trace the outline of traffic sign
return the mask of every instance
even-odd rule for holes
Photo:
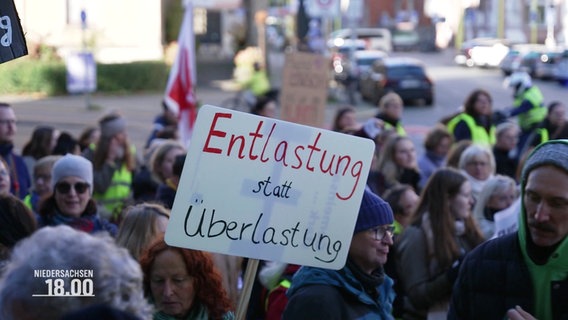
[[[345,14],[347,19],[354,20],[361,20],[363,16],[363,0],[350,0],[349,3],[346,14]]]
[[[340,15],[340,0],[309,0],[305,2],[307,11],[310,16],[314,18],[324,17],[334,17]]]

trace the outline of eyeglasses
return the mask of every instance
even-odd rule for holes
[[[38,175],[34,175],[34,179],[36,180],[40,180],[41,179],[45,181],[51,180],[51,175],[45,174],[36,174]]]
[[[68,194],[71,190],[71,186],[75,190],[77,194],[82,194],[86,192],[89,187],[89,184],[84,182],[78,182],[74,184],[71,184],[67,182],[61,182],[57,184],[56,184],[55,188],[57,192],[63,194]]]
[[[0,125],[14,125],[16,124],[16,120],[14,119],[0,119]]]
[[[466,164],[469,166],[477,166],[484,167],[488,165],[488,163],[487,162],[479,161],[473,161]]]
[[[375,239],[375,240],[379,241],[384,240],[387,234],[392,238],[394,234],[395,227],[391,225],[392,226],[381,226],[371,229],[370,229],[373,233],[374,231]]]

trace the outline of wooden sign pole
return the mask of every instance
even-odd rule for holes
[[[245,275],[243,281],[244,282],[240,297],[238,306],[236,312],[236,320],[244,320],[246,317],[250,296],[259,264],[259,259],[248,259]]]

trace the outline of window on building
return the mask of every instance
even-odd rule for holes
[[[545,6],[542,4],[538,4],[536,8],[536,12],[531,12],[531,7],[530,3],[525,5],[525,20],[529,23],[533,22],[540,25],[545,23]]]

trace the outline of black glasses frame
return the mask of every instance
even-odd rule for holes
[[[84,182],[77,182],[73,184],[66,182],[60,182],[55,185],[56,192],[63,194],[68,194],[71,190],[72,187],[75,190],[77,194],[82,194],[86,192],[89,188],[90,187],[88,183]]]

